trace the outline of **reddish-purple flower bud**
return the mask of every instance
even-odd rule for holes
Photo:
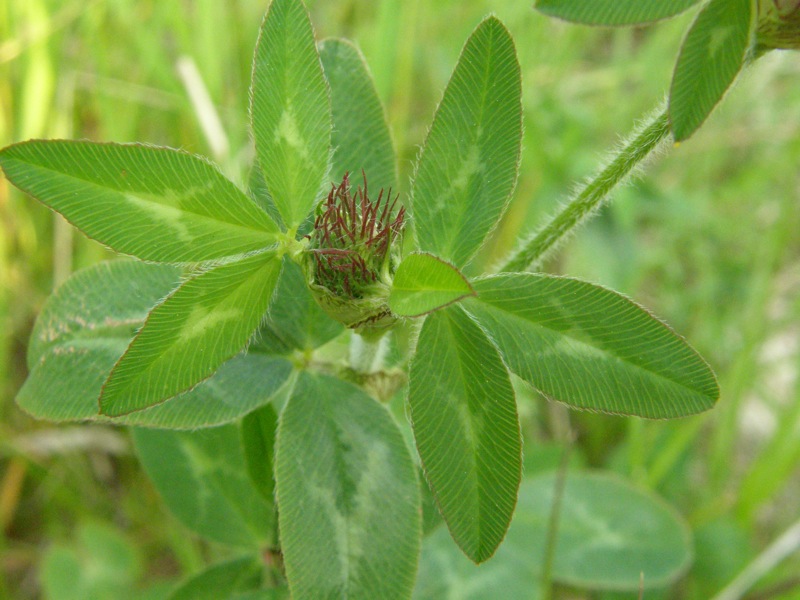
[[[329,195],[318,207],[313,229],[309,236],[307,269],[311,288],[321,306],[334,318],[355,329],[387,327],[395,320],[385,303],[399,256],[405,212],[403,206],[396,210],[397,198],[391,199],[391,192],[380,191],[374,200],[369,197],[366,175],[362,173],[364,183],[353,192],[347,173],[339,186],[332,185]]]
[[[800,49],[800,0],[758,0],[759,9],[757,31],[757,41],[761,47],[771,49]]]

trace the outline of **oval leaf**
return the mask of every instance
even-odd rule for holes
[[[578,280],[538,274],[506,274],[472,282],[479,297],[465,300],[464,306],[490,333],[512,371],[535,386],[545,396],[576,408],[651,418],[673,418],[697,413],[712,408],[720,395],[716,380],[709,366],[687,343],[667,326],[632,301],[610,290]]]
[[[408,256],[400,263],[395,274],[388,301],[389,308],[396,315],[408,317],[421,316],[448,305],[475,293],[468,281],[455,267],[432,255],[421,253],[416,253]]]
[[[651,493],[637,488],[615,476],[601,473],[568,473],[562,497],[552,577],[562,583],[594,589],[638,590],[641,583],[646,588],[666,586],[679,578],[690,564],[692,556],[692,541],[688,525],[672,508]],[[509,543],[516,546],[526,545],[534,556],[544,555],[544,548],[552,507],[556,475],[551,473],[529,480],[521,488],[518,508],[519,526],[509,531]]]
[[[270,540],[272,509],[251,483],[244,467],[244,458],[239,441],[239,430],[234,424],[189,432],[133,428],[133,438],[140,461],[171,512],[190,529],[215,541],[237,546],[259,548]]]
[[[278,227],[270,217],[205,159],[177,150],[134,144],[110,144],[57,140],[42,140],[15,144],[0,151],[0,165],[11,182],[61,214],[88,236],[117,251],[145,260],[161,262],[196,262],[216,259],[262,249],[275,243]]]
[[[152,406],[185,391],[211,375],[224,362],[242,350],[266,312],[280,272],[281,262],[272,254],[261,254],[205,272],[188,280],[151,311],[145,323],[109,376],[100,397],[101,413],[111,416],[126,414]]]
[[[615,476],[596,473],[569,472],[564,489],[551,576],[554,580],[577,588],[637,591],[641,582],[647,589],[670,585],[683,575],[692,558],[691,536],[686,522],[669,506],[650,492],[638,489]],[[492,600],[498,597],[498,589],[503,590],[503,597],[534,599],[539,598],[541,569],[546,561],[547,533],[551,516],[555,474],[550,473],[523,481],[514,518],[505,541],[490,562],[477,567],[462,556],[442,529],[424,540],[419,577],[413,598],[419,600],[437,600],[441,598],[461,598],[473,600]]]
[[[291,596],[298,600],[324,598],[401,598],[410,596],[416,571],[420,540],[420,501],[415,468],[401,433],[386,409],[353,385],[334,378],[303,373],[280,418],[276,450],[276,494],[279,505],[279,526]]]
[[[319,49],[325,75],[330,87],[333,122],[332,145],[334,150],[331,177],[334,181],[340,181],[346,172],[353,174],[352,179],[358,181],[363,169],[372,190],[396,188],[397,175],[394,148],[385,114],[363,55],[351,42],[339,39],[327,39],[320,44]]]
[[[593,25],[612,26],[640,25],[653,22],[674,16],[697,4],[700,0],[594,0],[590,1],[580,0],[537,0],[536,5],[537,10],[547,15],[578,23]]]
[[[329,96],[307,11],[300,0],[273,0],[262,24],[255,52],[253,69],[251,115],[258,161],[272,198],[287,227],[294,228],[302,222],[320,196],[328,169],[331,135],[331,113]]]
[[[514,394],[508,374],[497,350],[480,327],[457,306],[428,315],[423,325],[409,375],[409,404],[416,443],[426,476],[453,538],[469,558],[478,564],[492,556],[505,535],[514,509],[521,473],[521,441]]]
[[[460,269],[473,256],[504,213],[516,182],[522,132],[520,71],[513,42],[509,33],[498,19],[491,17],[481,23],[466,43],[437,111],[419,158],[412,189],[412,209],[418,246],[451,262]]]
[[[33,416],[54,421],[107,420],[97,414],[97,402],[103,383],[153,306],[179,284],[179,270],[173,267],[130,261],[108,261],[74,273],[46,302],[35,324],[29,345],[29,375],[16,399],[19,406]],[[231,421],[279,396],[288,388],[292,365],[285,359],[255,354],[236,357],[227,362],[209,379],[188,392],[157,406],[120,418],[114,422],[183,429],[213,426]]]
[[[751,25],[755,20],[753,12],[754,3],[750,0],[711,0],[698,15],[684,40],[674,72],[669,99],[669,114],[675,141],[681,141],[691,136],[707,118],[741,70],[751,41]]]

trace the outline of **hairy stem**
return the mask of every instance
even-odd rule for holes
[[[670,127],[667,110],[663,109],[631,138],[603,169],[582,188],[545,227],[540,230],[501,267],[500,272],[524,271],[531,267],[539,265],[548,254],[556,248],[579,226],[601,207],[616,187],[625,182],[638,166],[654,152],[669,137]]]

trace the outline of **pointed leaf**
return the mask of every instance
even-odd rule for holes
[[[403,598],[410,596],[416,572],[420,541],[420,501],[415,468],[400,431],[386,409],[353,385],[334,378],[303,373],[293,394],[281,415],[276,450],[276,477],[281,541],[291,596],[298,600],[324,598]]]
[[[423,325],[409,375],[409,403],[415,438],[426,476],[453,538],[467,556],[479,564],[492,556],[505,535],[514,509],[521,473],[521,441],[514,394],[508,374],[497,350],[481,328],[457,306],[428,315]]]
[[[394,148],[385,114],[363,55],[351,42],[340,39],[327,39],[321,43],[319,49],[325,75],[330,87],[333,122],[332,146],[334,150],[331,177],[333,181],[340,181],[346,172],[352,173],[351,179],[356,182],[360,181],[362,169],[366,175],[370,189],[376,194],[381,189],[397,189],[397,175]]]
[[[56,421],[94,420],[107,421],[98,414],[97,400],[103,384],[153,306],[179,284],[179,270],[174,267],[130,261],[113,261],[102,263],[75,273],[47,300],[36,322],[29,345],[29,375],[16,399],[19,406],[34,417]],[[157,427],[190,429],[217,425],[231,421],[272,400],[277,400],[290,386],[291,363],[285,359],[256,354],[239,355],[225,363],[213,376],[190,391],[157,406],[114,420],[118,422]]]
[[[144,469],[172,513],[189,528],[212,540],[241,547],[260,548],[269,541],[272,525],[272,509],[254,487],[245,470],[238,429],[234,424],[188,432],[134,428],[132,431],[137,453]]]
[[[453,303],[469,295],[474,295],[474,291],[466,278],[453,266],[430,254],[415,253],[408,256],[400,263],[395,274],[388,301],[389,307],[394,314],[407,317],[414,317],[423,315]]]
[[[412,207],[418,246],[461,267],[473,256],[505,211],[516,181],[522,132],[520,71],[511,35],[498,19],[491,17],[482,22],[466,43],[437,111],[419,158],[412,190]]]
[[[151,311],[145,323],[109,376],[100,398],[101,413],[111,416],[126,414],[152,406],[185,391],[211,375],[221,364],[241,351],[264,316],[279,276],[281,263],[273,254],[261,254],[205,272],[188,280]]]
[[[309,213],[326,185],[331,135],[330,101],[308,14],[300,0],[273,0],[262,24],[254,58],[252,88],[251,118],[258,160],[271,195],[288,228],[297,227]]]
[[[674,16],[697,4],[700,0],[537,0],[535,8],[542,13],[555,17],[582,24],[611,26],[640,25],[653,22]]]
[[[669,102],[669,114],[675,141],[681,141],[691,136],[704,122],[730,86],[743,66],[750,45],[752,25],[755,21],[754,4],[751,0],[711,0],[702,10],[692,25],[683,43],[673,76]]]
[[[472,282],[479,297],[465,300],[463,305],[488,331],[499,348],[509,369],[532,384],[547,397],[578,408],[617,414],[636,415],[648,418],[673,418],[697,413],[712,408],[720,395],[716,380],[709,366],[687,343],[667,326],[632,301],[610,290],[575,279],[527,273],[501,275]]]
[[[161,262],[195,262],[216,259],[262,249],[275,243],[278,228],[269,216],[206,160],[178,150],[134,144],[102,144],[74,141],[51,140],[23,142],[0,150],[0,164],[11,182],[61,214],[88,236],[119,252],[145,260]]]

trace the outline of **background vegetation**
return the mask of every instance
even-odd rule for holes
[[[622,472],[674,502],[694,528],[696,562],[679,591],[686,598],[708,598],[799,518],[800,462],[800,155],[800,54],[773,52],[747,73],[699,133],[654,163],[642,182],[621,191],[608,209],[550,261],[546,268],[611,286],[645,304],[685,335],[718,371],[723,399],[712,413],[671,423],[569,413],[577,438],[576,461]],[[0,179],[0,548],[0,596],[65,598],[60,574],[70,566],[110,591],[125,586],[141,590],[140,597],[160,598],[173,584],[222,552],[198,540],[166,513],[131,452],[127,431],[99,426],[54,426],[27,418],[12,401],[25,376],[25,349],[31,325],[46,295],[73,270],[112,257],[110,252],[74,233],[62,220]],[[176,147],[213,157],[233,179],[244,182],[253,153],[247,133],[248,82],[252,48],[268,0],[90,0],[12,0],[0,4],[0,146],[34,137],[148,142]],[[522,169],[513,207],[483,261],[496,261],[512,247],[518,233],[530,231],[565,198],[574,182],[591,174],[605,152],[665,95],[681,36],[692,14],[651,28],[609,31],[563,24],[536,14],[526,0],[335,0],[307,0],[319,37],[343,36],[356,40],[365,54],[386,107],[401,161],[401,200],[407,188],[412,160],[465,38],[485,14],[493,10],[514,33],[522,66],[525,131]],[[556,461],[560,433],[545,401],[534,398],[524,404],[527,473]],[[760,587],[777,598],[797,598],[797,592],[777,590],[800,572],[797,555],[776,569]],[[222,133],[214,131],[192,92],[191,65],[195,65],[219,115]]]

